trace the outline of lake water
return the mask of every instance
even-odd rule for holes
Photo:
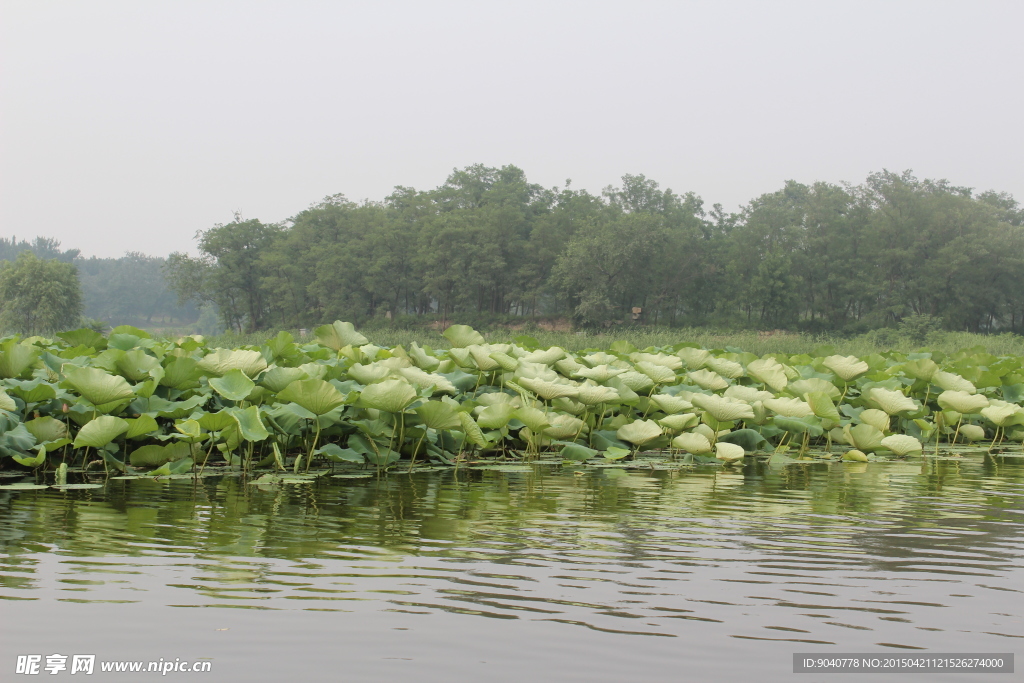
[[[536,466],[395,473],[379,478],[322,477],[314,483],[256,487],[237,476],[159,480],[113,480],[96,489],[0,491],[0,680],[32,679],[14,675],[17,654],[95,654],[98,661],[209,661],[210,673],[168,673],[166,679],[222,681],[523,681],[854,680],[847,675],[792,674],[793,652],[1020,652],[1024,634],[1024,459],[967,454],[960,460],[913,460],[884,463],[799,463],[777,468],[751,461],[742,469],[707,467],[677,470]],[[86,680],[149,680],[161,675],[97,672]],[[926,680],[935,676],[878,674],[868,680]],[[943,674],[942,681],[978,681],[978,674]],[[1017,674],[991,674],[982,680],[1011,680]]]

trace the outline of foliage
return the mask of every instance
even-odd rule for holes
[[[30,251],[23,251],[13,263],[8,262],[0,268],[0,327],[29,335],[52,332],[77,325],[82,312],[81,294],[75,265],[54,260],[41,260]]]

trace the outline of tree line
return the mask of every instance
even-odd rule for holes
[[[31,241],[0,237],[0,327],[5,332],[39,334],[74,328],[86,324],[103,327],[130,324],[144,327],[184,325],[193,322],[200,316],[193,304],[179,305],[176,295],[169,289],[164,276],[165,259],[131,251],[118,258],[82,258],[78,249],[62,249],[59,240],[38,236]]]
[[[895,324],[910,316],[929,316],[947,329],[986,332],[1024,328],[1024,211],[1009,194],[973,190],[887,171],[872,174],[860,185],[791,182],[729,214],[718,204],[708,209],[695,193],[678,194],[641,175],[624,175],[619,186],[594,194],[570,186],[549,189],[529,182],[521,168],[476,165],[454,171],[440,188],[424,191],[399,186],[382,201],[351,202],[343,195],[331,196],[279,224],[240,219],[199,233],[199,254],[173,253],[166,262],[167,282],[183,300],[216,305],[226,326],[239,331],[307,327],[338,318],[365,324],[374,317],[435,316],[451,321],[479,316],[568,316],[581,326],[598,326],[631,320],[636,307],[642,323],[854,333]]]

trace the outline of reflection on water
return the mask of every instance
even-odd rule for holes
[[[646,471],[539,466],[529,471],[462,470],[389,475],[383,478],[322,478],[313,484],[257,488],[237,476],[192,480],[116,480],[99,489],[0,491],[0,605],[9,615],[43,615],[78,632],[90,630],[83,604],[118,621],[130,645],[133,624],[152,624],[152,614],[203,614],[209,623],[243,614],[255,624],[326,624],[344,630],[353,618],[392,631],[418,630],[424,643],[445,634],[537,634],[574,643],[572,657],[597,658],[609,647],[634,649],[659,666],[630,673],[633,679],[678,680],[667,668],[678,654],[732,653],[729,666],[744,668],[736,652],[757,652],[766,641],[783,656],[772,675],[786,677],[792,651],[1012,651],[1021,643],[1024,608],[1024,462],[977,455],[954,461],[800,464],[777,468],[751,462],[742,470]],[[560,655],[535,642],[519,642],[552,667]],[[268,657],[273,644],[248,643]],[[249,667],[261,665],[251,649]]]

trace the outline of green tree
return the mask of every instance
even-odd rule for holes
[[[2,304],[0,311],[0,322],[5,330],[18,332],[29,335],[48,333],[74,328],[79,324],[82,312],[82,300],[77,271],[74,265],[53,260],[38,259],[33,252],[22,252],[13,263],[6,263],[0,270],[0,300]]]

